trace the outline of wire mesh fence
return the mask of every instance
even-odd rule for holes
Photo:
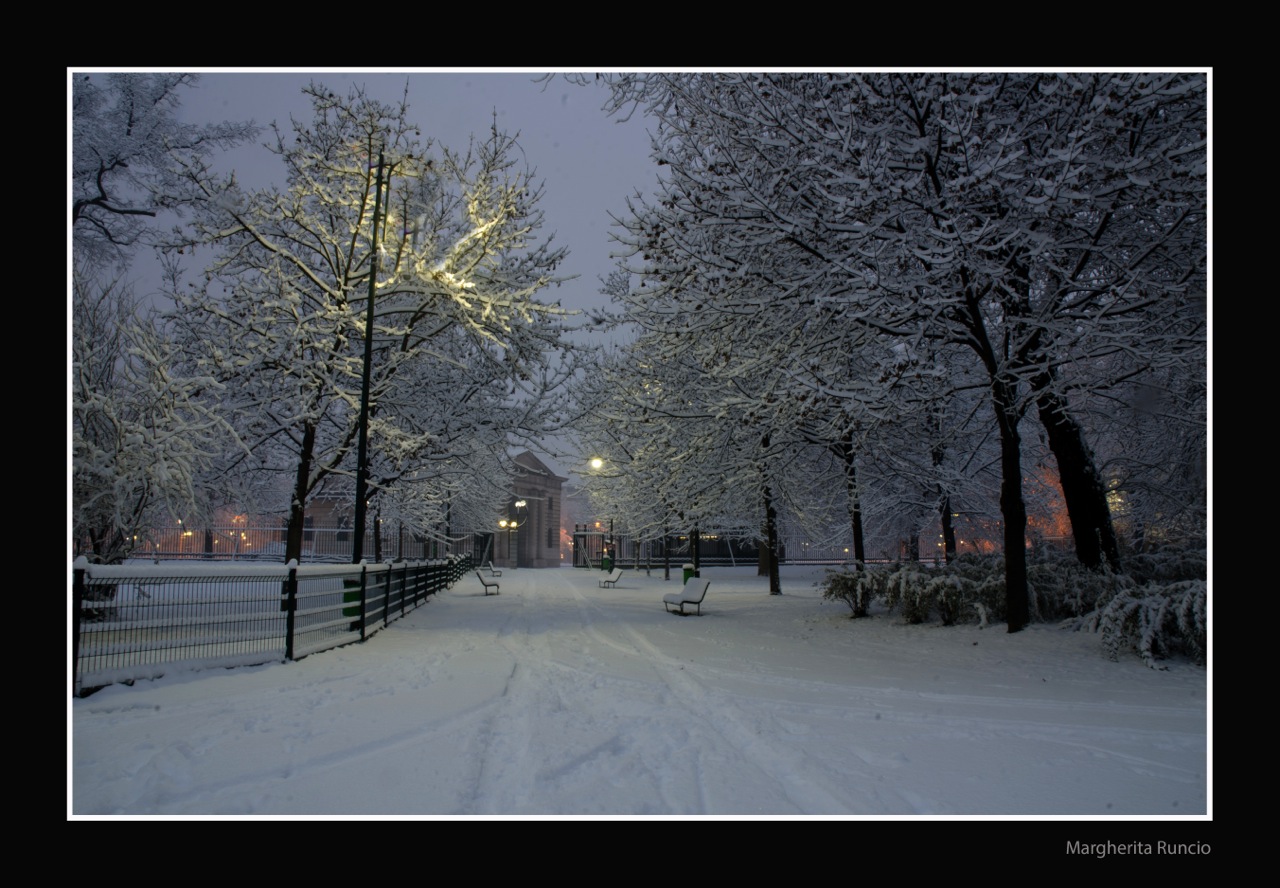
[[[138,560],[169,561],[206,561],[285,562],[287,528],[281,521],[239,514],[223,520],[196,525],[175,524],[171,526],[153,528],[133,538],[129,557]],[[491,533],[455,530],[435,536],[414,532],[397,523],[374,519],[365,532],[362,549],[374,561],[442,560],[450,555],[470,552]],[[349,563],[353,552],[354,532],[348,519],[315,520],[309,515],[303,533],[300,563]],[[88,541],[82,541],[83,551],[88,551]]]
[[[72,692],[79,696],[109,684],[154,678],[173,670],[257,664],[299,658],[318,651],[362,640],[425,602],[429,596],[451,585],[472,565],[471,557],[463,555],[430,561],[351,565],[284,565],[217,562],[206,564],[183,563],[92,565],[82,557],[73,565]]]

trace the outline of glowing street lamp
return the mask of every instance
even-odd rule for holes
[[[500,528],[505,530],[507,534],[507,554],[510,565],[513,569],[518,568],[518,554],[513,555],[513,537],[524,522],[517,520],[518,512],[517,517],[500,519],[498,523]],[[513,507],[518,510],[527,508],[527,502],[522,499],[514,502]]]

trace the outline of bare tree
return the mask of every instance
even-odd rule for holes
[[[1200,360],[1195,341],[1202,326],[1206,247],[1206,77],[1196,74],[885,74],[634,74],[608,78],[616,114],[642,107],[656,118],[655,159],[669,171],[656,199],[633,207],[625,236],[644,287],[674,294],[676,313],[728,320],[737,367],[753,361],[792,367],[791,381],[827,396],[832,378],[822,351],[835,347],[867,354],[854,375],[836,378],[846,395],[875,410],[890,408],[923,378],[982,373],[999,442],[1009,629],[1016,632],[1028,621],[1022,422],[1036,408],[1057,458],[1082,562],[1116,562],[1103,484],[1076,413],[1081,393],[1115,385],[1106,357],[1123,352],[1139,367]]]
[[[136,546],[147,529],[196,512],[201,502],[199,476],[237,443],[234,434],[215,407],[217,384],[210,378],[184,373],[172,342],[153,315],[143,315],[136,298],[121,279],[102,281],[77,268],[72,281],[76,304],[72,317],[71,379],[73,548],[105,563],[120,563]]]
[[[304,91],[312,103],[312,118],[275,131],[273,149],[286,170],[286,186],[247,193],[198,162],[186,165],[184,198],[193,209],[193,226],[175,233],[171,249],[208,244],[218,251],[201,284],[175,296],[188,342],[201,361],[234,392],[229,405],[254,455],[242,467],[291,477],[285,558],[300,557],[307,502],[325,485],[347,486],[367,470],[370,496],[421,481],[424,470],[472,452],[471,432],[496,446],[541,424],[532,414],[558,407],[550,394],[573,369],[556,361],[564,352],[563,310],[537,297],[552,284],[565,251],[538,239],[540,185],[515,163],[516,139],[495,129],[461,153],[423,141],[406,103],[378,103],[356,88],[344,97],[314,83]],[[360,458],[361,414],[367,408],[368,455]],[[444,391],[451,410],[442,415],[436,394]]]
[[[125,73],[93,74],[71,72],[72,153],[71,162],[71,219],[76,252],[97,262],[122,260],[143,239],[158,211],[182,206],[173,160],[175,156],[206,158],[214,151],[238,145],[258,132],[252,124],[225,122],[198,126],[181,122],[178,111],[183,91],[198,83],[198,75],[183,73]]]

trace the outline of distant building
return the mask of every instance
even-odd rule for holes
[[[543,568],[561,566],[560,517],[563,497],[562,486],[567,479],[556,475],[528,450],[514,457],[516,468],[512,481],[512,493],[502,517],[509,522],[507,530],[498,529],[494,539],[494,560],[495,566]]]

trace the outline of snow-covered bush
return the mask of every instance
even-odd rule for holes
[[[1112,594],[1116,579],[1111,573],[1089,570],[1073,557],[1057,556],[1039,560],[1028,566],[1028,584],[1032,608],[1036,618],[1043,620],[1078,617],[1094,609],[1101,598]]]
[[[1005,618],[1007,607],[1005,573],[1005,562],[1002,557],[971,554],[963,554],[943,569],[949,574],[956,577],[963,595],[963,601],[956,620],[960,622],[966,613],[971,613],[980,626],[985,626],[994,621],[1000,621]]]
[[[877,579],[883,576],[883,572],[863,570],[833,570],[829,569],[823,579],[816,584],[822,591],[823,598],[827,600],[836,600],[845,603],[851,610],[850,619],[868,617],[868,607],[879,591]]]
[[[1029,567],[1029,586],[1040,619],[1065,618],[1077,628],[1101,634],[1104,652],[1114,661],[1124,649],[1138,654],[1151,668],[1157,668],[1157,660],[1173,655],[1186,655],[1201,665],[1205,662],[1207,630],[1206,616],[1207,560],[1203,549],[1167,547],[1158,551],[1130,555],[1124,560],[1125,573],[1088,570],[1070,558],[1048,559]]]
[[[1197,547],[1165,546],[1126,556],[1124,563],[1125,572],[1138,583],[1157,582],[1171,583],[1185,580],[1206,579],[1208,574],[1206,549]]]
[[[884,598],[885,603],[889,610],[900,608],[905,621],[910,624],[917,624],[925,621],[933,607],[933,598],[930,590],[931,582],[936,574],[902,564],[896,567],[886,580]]]
[[[956,572],[944,571],[942,575],[933,577],[926,586],[924,593],[933,603],[944,626],[951,626],[960,621],[966,606],[976,598],[976,590],[972,581]]]
[[[1185,580],[1168,584],[1149,583],[1140,587],[1131,587],[1120,591],[1081,622],[1081,627],[1101,633],[1104,650],[1110,659],[1117,660],[1122,650],[1133,650],[1152,668],[1159,668],[1157,661],[1173,655],[1186,655],[1202,666],[1206,661],[1207,651],[1206,582],[1202,580]]]
[[[1033,612],[1041,620],[1064,618],[1073,628],[1100,633],[1105,654],[1115,661],[1122,651],[1132,650],[1154,669],[1160,659],[1182,654],[1203,665],[1207,655],[1207,635],[1205,562],[1202,553],[1167,551],[1138,566],[1137,573],[1142,578],[1154,571],[1177,580],[1138,580],[1132,575],[1086,569],[1070,556],[1038,560],[1028,570]],[[843,601],[855,617],[866,616],[872,603],[879,602],[889,610],[900,609],[906,623],[924,623],[935,610],[945,627],[973,620],[982,626],[1005,620],[1005,567],[1003,558],[965,555],[948,564],[929,569],[908,561],[861,571],[830,570],[818,584],[825,599]]]

